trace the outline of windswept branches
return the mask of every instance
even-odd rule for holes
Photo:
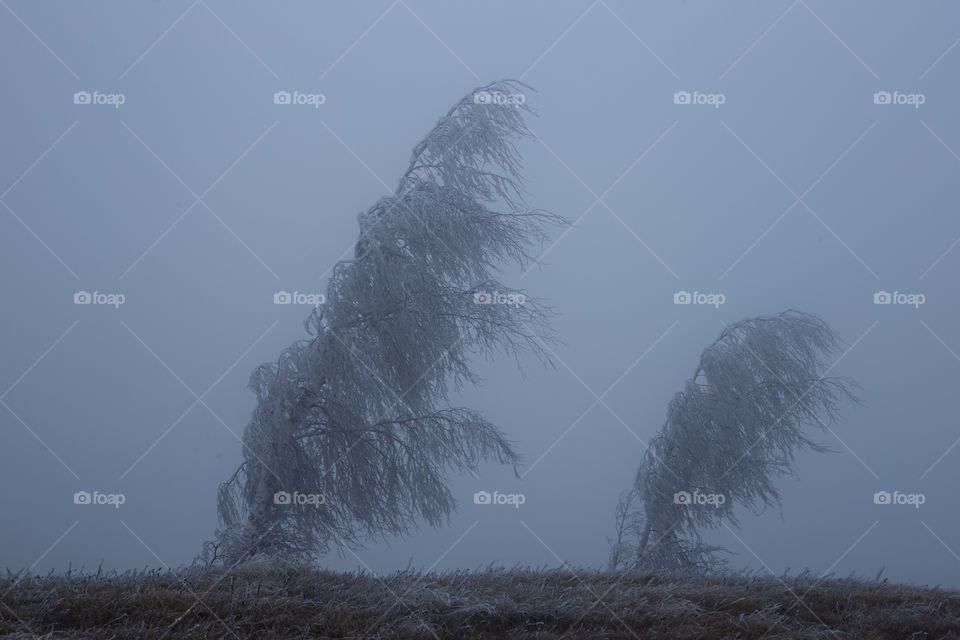
[[[496,427],[473,410],[446,406],[449,388],[477,380],[468,363],[473,354],[514,356],[526,349],[549,361],[542,344],[551,342],[550,308],[498,282],[497,269],[505,263],[524,264],[534,261],[533,249],[546,238],[546,226],[563,222],[557,215],[525,208],[515,139],[529,134],[522,118],[527,106],[474,100],[472,93],[460,100],[416,147],[397,190],[359,215],[360,235],[353,260],[336,265],[327,284],[326,305],[313,311],[304,324],[313,338],[293,343],[275,362],[258,366],[249,381],[258,403],[244,437],[244,464],[219,493],[218,509],[223,527],[219,551],[227,562],[259,554],[310,557],[335,546],[359,544],[364,537],[405,533],[422,520],[436,527],[457,505],[446,484],[447,472],[471,470],[485,460],[516,464],[518,455]],[[503,80],[476,91],[513,92],[523,85]],[[296,493],[317,498],[301,503],[274,498]]]
[[[735,505],[744,505],[757,510],[781,503],[774,479],[793,472],[794,451],[805,447],[818,451],[827,450],[806,436],[808,427],[822,428],[837,419],[839,404],[857,401],[852,380],[829,376],[830,367],[823,359],[838,352],[840,340],[819,317],[790,309],[775,316],[746,319],[726,328],[715,342],[703,351],[696,372],[669,404],[666,422],[658,435],[652,439],[638,469],[634,487],[642,499],[643,532],[637,545],[638,567],[649,570],[702,571],[718,567],[717,548],[701,544],[698,530],[718,526],[725,521],[736,526]]]

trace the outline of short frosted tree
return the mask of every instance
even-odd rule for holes
[[[736,527],[735,506],[742,505],[758,510],[781,503],[774,479],[784,474],[794,474],[794,452],[804,447],[820,452],[828,450],[807,437],[808,427],[823,429],[838,418],[838,406],[845,401],[857,402],[854,383],[849,379],[829,376],[823,358],[836,352],[841,343],[827,324],[816,316],[791,309],[775,316],[750,318],[726,327],[717,340],[703,351],[695,373],[669,403],[665,424],[644,453],[632,489],[622,495],[617,514],[618,536],[611,551],[610,568],[632,568],[650,572],[697,573],[720,570],[725,564],[720,547],[703,544],[699,531],[728,522]]]
[[[258,402],[244,434],[244,460],[230,480],[219,487],[218,508],[221,526],[201,557],[207,561],[241,562],[256,556],[310,561],[333,547],[361,544],[366,538],[407,532],[422,520],[438,527],[457,504],[446,483],[447,472],[475,469],[483,460],[515,464],[519,457],[499,429],[473,409],[448,406],[448,391],[478,380],[468,364],[470,356],[506,354],[516,359],[527,348],[549,363],[544,346],[552,340],[549,308],[498,281],[497,275],[504,264],[525,267],[534,260],[532,249],[545,240],[548,225],[564,223],[559,216],[526,207],[516,139],[531,136],[524,123],[525,101],[486,98],[519,94],[526,86],[511,80],[478,88],[456,103],[417,146],[395,192],[359,214],[360,235],[352,259],[338,262],[327,283],[326,301],[305,320],[310,339],[300,340],[254,371],[249,382]]]

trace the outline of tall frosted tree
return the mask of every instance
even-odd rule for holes
[[[205,545],[205,558],[233,563],[259,556],[311,559],[335,546],[359,544],[367,537],[407,532],[421,520],[435,526],[441,525],[457,504],[447,485],[447,472],[473,470],[484,460],[515,464],[519,457],[500,430],[475,410],[448,405],[449,390],[478,381],[469,364],[470,356],[517,355],[527,348],[547,362],[542,340],[551,341],[550,309],[497,280],[501,266],[531,264],[533,248],[543,242],[549,225],[564,222],[557,215],[526,207],[516,140],[530,136],[523,119],[530,109],[517,97],[526,86],[513,81],[501,81],[477,89],[458,101],[417,145],[395,191],[359,214],[359,235],[352,260],[341,261],[331,271],[324,302],[304,322],[310,337],[290,345],[275,361],[257,367],[249,382],[258,402],[244,434],[244,461],[218,494],[219,528],[216,540]]]
[[[804,447],[820,452],[828,450],[807,437],[809,428],[822,429],[837,419],[841,402],[857,401],[852,380],[830,376],[823,358],[837,352],[841,342],[825,322],[815,315],[789,310],[774,316],[749,318],[727,327],[715,342],[704,350],[693,376],[669,403],[665,424],[643,454],[633,488],[622,496],[617,512],[617,537],[612,544],[610,568],[634,568],[645,571],[702,572],[723,568],[722,548],[703,544],[699,531],[729,522],[736,527],[735,505],[742,505],[758,510],[781,503],[774,479],[785,474],[794,474],[794,452]]]

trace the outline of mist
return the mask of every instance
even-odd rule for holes
[[[840,421],[810,436],[833,452],[798,452],[795,476],[778,480],[783,506],[758,513],[739,509],[740,528],[704,531],[705,540],[727,547],[732,568],[874,576],[881,568],[890,580],[959,587],[960,519],[956,505],[960,434],[953,402],[960,377],[958,316],[960,128],[957,123],[960,9],[948,4],[779,2],[759,3],[496,2],[250,3],[168,1],[142,4],[9,1],[0,12],[4,99],[0,104],[0,254],[4,307],[0,372],[0,502],[3,513],[1,565],[16,569],[176,567],[190,562],[217,527],[216,491],[242,460],[241,439],[256,402],[247,385],[251,371],[306,334],[303,323],[337,263],[354,255],[359,213],[395,188],[415,145],[455,102],[485,83],[509,77],[527,84],[533,138],[519,143],[529,203],[569,220],[538,249],[539,265],[505,270],[503,281],[545,301],[555,312],[551,368],[531,355],[471,362],[484,382],[463,387],[450,402],[479,410],[509,437],[523,462],[449,477],[459,507],[447,523],[324,556],[323,566],[339,570],[449,569],[494,566],[605,566],[619,493],[631,486],[646,444],[663,426],[669,401],[695,371],[701,351],[731,323],[792,308],[819,315],[846,343],[829,372],[857,380],[863,405],[843,407]],[[77,492],[123,495],[122,504],[76,504]],[[479,492],[524,496],[522,502],[486,504],[474,500]],[[884,504],[881,494],[923,496],[922,503]],[[302,295],[275,304],[278,292]]]

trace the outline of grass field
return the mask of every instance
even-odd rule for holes
[[[410,571],[384,576],[305,569],[189,570],[35,576],[8,573],[0,582],[0,638],[103,638],[183,639],[190,638],[635,638],[727,638],[960,639],[960,591],[848,579],[817,580],[808,574],[789,578],[737,576],[692,580],[590,571],[500,569],[424,574]]]

